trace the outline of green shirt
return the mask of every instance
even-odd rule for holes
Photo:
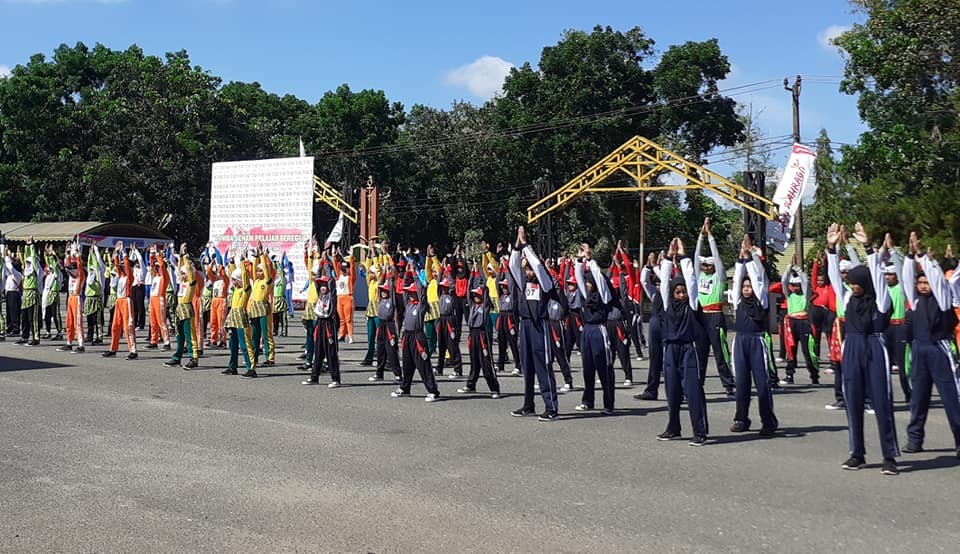
[[[901,284],[899,283],[896,285],[887,287],[892,303],[892,312],[891,319],[902,320],[906,318],[906,303],[905,296],[902,292]]]
[[[700,306],[706,306],[721,303],[723,298],[726,284],[718,272],[714,272],[711,276],[701,272],[698,277],[698,299]]]

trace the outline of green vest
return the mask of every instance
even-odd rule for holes
[[[901,285],[899,282],[898,284],[887,288],[892,301],[892,312],[891,319],[903,320],[906,316],[906,303],[904,293],[903,295]]]
[[[721,304],[726,284],[719,273],[715,272],[714,274],[708,275],[704,273],[700,273],[698,280],[698,299],[700,306],[704,306],[716,304]]]
[[[845,318],[845,304],[839,296],[836,301],[836,312],[838,318]],[[846,284],[843,284],[844,289],[849,290]]]
[[[808,304],[806,296],[802,294],[788,293],[787,298],[787,313],[792,314],[800,312],[807,312],[807,304]]]
[[[85,290],[85,297],[96,297],[100,296],[101,290],[101,276],[100,263],[97,256],[95,256],[92,249],[88,257],[87,272],[87,282]]]

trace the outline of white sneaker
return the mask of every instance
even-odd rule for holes
[[[474,389],[470,389],[465,387],[457,388],[457,392],[463,394],[471,394],[476,392],[476,390]]]
[[[404,393],[401,388],[396,390],[392,392],[391,393],[391,397],[394,398],[398,398],[409,395],[409,393]]]
[[[498,393],[495,392],[490,395],[491,399],[500,399],[501,397],[502,396]]]
[[[368,377],[368,381],[373,382],[383,381],[383,378],[378,377],[375,375]]]
[[[450,373],[447,378],[450,380],[454,380],[458,378],[459,376],[456,374],[454,373]]]
[[[590,409],[584,404],[580,404],[576,406],[575,406],[574,410],[577,411],[582,412],[587,411]]]
[[[338,388],[342,385],[338,382],[335,381],[328,384],[328,388],[332,388],[330,389],[337,388]]]
[[[778,384],[781,386],[786,386],[790,384],[785,380],[782,379],[778,381]]]
[[[833,369],[831,368],[827,368],[822,370],[822,373],[827,374],[833,374],[835,373]]]
[[[775,360],[776,362],[781,363],[785,361],[784,358],[780,357],[775,358]]]
[[[559,390],[560,393],[565,393],[574,390],[574,387],[569,384],[564,384]]]
[[[312,385],[316,385],[320,384],[316,381],[309,380],[305,380],[301,382],[301,385],[306,385],[308,386]]]
[[[432,393],[430,393],[424,398],[425,402],[433,402],[437,400],[437,395]]]
[[[515,368],[515,369],[511,371],[511,375],[517,376],[515,375],[521,375],[521,371],[519,368]]]
[[[595,384],[598,385],[602,385],[602,383],[600,379],[596,379]]]
[[[867,407],[866,409],[865,407],[865,412],[870,415],[875,415],[875,410],[871,407]]]
[[[633,384],[631,380],[628,379],[623,382],[623,386],[632,386],[632,384]]]
[[[535,392],[539,392],[540,390],[540,386],[539,384],[535,384],[534,387]]]
[[[642,356],[637,356],[637,361],[643,361],[644,359],[644,357]]]
[[[346,340],[347,343],[349,344],[353,344],[354,342],[354,340],[352,336],[348,336]]]

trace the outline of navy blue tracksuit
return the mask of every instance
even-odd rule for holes
[[[891,459],[900,455],[895,431],[891,379],[888,370],[886,346],[882,331],[868,334],[852,330],[849,325],[843,341],[842,376],[844,397],[849,430],[850,456],[861,458],[865,456],[864,430],[864,406],[868,395],[875,413],[880,437],[883,459]]]
[[[749,410],[751,399],[751,381],[755,384],[758,398],[759,410],[763,429],[772,431],[777,429],[779,424],[773,410],[773,397],[770,385],[771,376],[769,371],[770,355],[767,339],[766,328],[769,315],[766,277],[760,260],[757,256],[753,259],[741,259],[737,261],[734,274],[733,292],[736,309],[736,334],[733,351],[733,364],[736,386],[736,412],[734,421],[750,427]],[[748,298],[742,296],[742,289],[745,278],[749,278],[754,294]]]
[[[522,408],[526,411],[534,411],[534,378],[538,382],[547,413],[557,413],[558,409],[557,389],[552,366],[548,318],[548,299],[555,299],[557,292],[549,276],[530,246],[524,245],[512,253],[510,261],[510,277],[511,294],[515,300],[514,312],[520,319],[518,344],[520,360],[519,365],[522,369],[524,381],[524,402]],[[521,267],[521,257],[525,257],[538,276],[538,280],[532,282],[525,280],[525,273]]]

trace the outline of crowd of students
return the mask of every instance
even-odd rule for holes
[[[666,250],[637,261],[618,243],[611,265],[604,272],[585,243],[575,255],[540,259],[520,226],[513,244],[481,245],[481,256],[469,260],[461,248],[441,258],[432,248],[392,250],[385,240],[346,256],[336,245],[307,242],[302,253],[308,276],[302,323],[306,331],[300,369],[310,372],[303,385],[319,385],[322,372],[329,374],[328,388],[341,387],[340,342],[353,343],[356,279],[366,282],[369,300],[364,314],[368,340],[361,365],[374,367],[370,381],[382,381],[389,370],[397,386],[391,397],[408,397],[418,373],[429,403],[441,398],[437,377],[459,378],[470,368],[459,394],[475,394],[481,373],[490,398],[500,398],[499,375],[511,359],[524,382],[523,405],[510,414],[552,421],[559,415],[558,395],[577,389],[570,364],[575,347],[582,362],[582,393],[574,411],[595,410],[596,385],[601,386],[601,415],[614,415],[617,364],[627,387],[633,384],[631,346],[638,360],[649,347],[649,372],[639,400],[658,400],[662,380],[668,407],[668,422],[658,441],[681,438],[681,405],[687,403],[694,447],[706,444],[709,430],[703,383],[711,349],[725,393],[737,402],[731,433],[749,432],[752,388],[758,400],[761,436],[775,436],[779,423],[774,411],[773,389],[793,384],[800,355],[813,385],[819,384],[820,342],[826,337],[837,399],[826,408],[847,410],[850,449],[845,470],[864,465],[863,411],[876,415],[885,474],[897,474],[896,457],[900,455],[894,423],[892,374],[896,374],[911,413],[904,452],[922,452],[932,389],[936,385],[960,455],[960,379],[956,358],[960,272],[944,273],[930,251],[922,251],[915,234],[903,253],[888,236],[875,249],[859,222],[851,236],[865,248],[867,261],[862,262],[845,228],[832,224],[826,235],[827,249],[812,265],[810,281],[801,265],[790,266],[778,284],[769,284],[762,252],[744,236],[727,293],[727,276],[707,218],[692,253],[675,237]],[[57,350],[82,354],[88,345],[103,345],[105,318],[109,316],[109,344],[101,355],[116,356],[124,336],[129,360],[138,358],[138,332],[147,327],[145,348],[172,351],[165,365],[196,368],[205,347],[230,349],[225,374],[255,379],[258,368],[276,364],[275,335],[285,335],[294,310],[292,252],[271,252],[256,243],[220,251],[210,244],[192,256],[185,245],[150,246],[144,253],[120,242],[104,253],[94,244],[83,257],[79,243],[69,244],[61,256],[49,245],[28,244],[12,253],[0,239],[6,319],[0,312],[0,336],[19,336],[19,344],[38,345],[41,338],[64,342]],[[779,379],[769,330],[770,292],[783,295],[779,326],[784,378]],[[724,305],[733,307],[735,336],[730,352]],[[65,325],[60,318],[60,296],[67,294]],[[650,302],[649,324],[644,334],[644,301]],[[558,364],[564,384],[558,388],[553,363]],[[537,390],[545,408],[536,414]],[[704,238],[711,252],[701,257]],[[460,351],[466,325],[466,353]]]

